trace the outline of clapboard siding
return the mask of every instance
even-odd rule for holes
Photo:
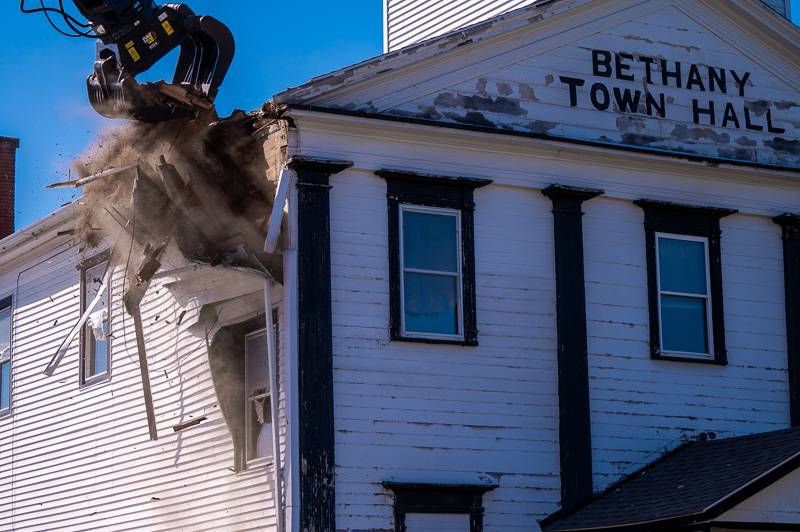
[[[385,51],[389,52],[434,37],[487,20],[498,15],[535,3],[536,0],[384,0],[385,20]],[[783,16],[789,18],[788,0],[761,0],[767,5]]]
[[[666,449],[705,430],[727,436],[784,428],[789,425],[785,322],[783,316],[782,254],[779,228],[766,217],[735,215],[722,220],[722,260],[728,367],[650,360],[647,287],[643,211],[631,203],[600,198],[586,204],[584,223],[591,396],[596,490],[603,487],[647,463]]]
[[[112,377],[109,382],[81,389],[78,385],[78,341],[74,342],[55,375],[50,379],[41,372],[79,314],[79,276],[76,267],[82,258],[76,247],[44,250],[7,270],[0,264],[0,293],[15,292],[12,417],[0,419],[0,528],[8,530],[238,530],[271,530],[275,522],[271,465],[236,474],[232,472],[233,450],[230,435],[219,410],[209,368],[205,339],[186,330],[198,309],[184,309],[161,281],[154,281],[142,306],[159,440],[152,443],[148,437],[132,318],[123,313],[121,300],[124,265],[116,267],[112,287]],[[200,425],[175,434],[171,426],[201,416],[208,416]],[[285,421],[281,415],[282,448],[285,440]],[[282,392],[278,398],[282,413],[286,400]]]
[[[520,7],[532,4],[537,0],[464,0],[457,2],[450,0],[384,0],[386,17],[385,40],[387,52],[479,22]]]
[[[380,486],[384,481],[471,482],[493,477],[501,487],[486,494],[486,532],[536,528],[536,521],[559,507],[558,416],[552,204],[539,191],[552,183],[605,189],[605,195],[584,203],[584,241],[595,490],[599,490],[683,441],[710,430],[722,437],[785,428],[789,422],[781,233],[770,217],[798,205],[800,194],[788,181],[663,160],[634,160],[623,154],[595,163],[558,146],[546,154],[537,141],[510,142],[506,136],[468,133],[430,127],[399,128],[396,124],[308,113],[298,119],[306,154],[354,161],[354,168],[332,177],[331,204],[335,394],[337,528],[344,531],[392,529],[391,494]],[[493,179],[494,183],[476,191],[475,233],[479,348],[390,342],[386,186],[369,169],[398,168],[430,173]],[[725,367],[650,360],[644,214],[632,201],[642,198],[739,208],[743,211],[722,220],[722,258],[729,365]]]
[[[531,530],[537,517],[553,507],[559,498],[555,348],[555,307],[552,223],[547,200],[535,191],[522,193],[511,188],[493,187],[476,191],[476,265],[480,347],[470,348],[389,342],[389,297],[386,183],[371,173],[347,171],[332,177],[331,206],[337,484],[337,528],[343,530],[390,530],[393,526],[391,493],[381,487],[383,481],[475,482],[490,480],[501,486],[485,495],[487,530]],[[507,240],[497,239],[500,234],[513,235]]]

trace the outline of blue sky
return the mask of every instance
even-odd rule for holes
[[[94,40],[72,39],[57,34],[40,14],[20,14],[18,0],[0,0],[0,9],[3,31],[0,48],[0,136],[20,137],[22,141],[17,156],[16,226],[22,228],[75,197],[78,192],[71,189],[47,190],[45,184],[65,179],[73,158],[84,151],[99,131],[114,123],[97,115],[87,102],[85,80],[92,67],[95,54]],[[217,99],[219,114],[226,115],[234,109],[254,110],[280,90],[304,82],[310,78],[382,53],[382,0],[305,1],[301,2],[270,0],[183,0],[198,13],[213,15],[231,28],[238,42],[234,62]],[[139,79],[153,80],[170,77],[174,63],[142,75]],[[28,7],[38,4],[38,0],[27,0]],[[44,0],[50,6],[58,3],[54,0]]]
[[[1,0],[0,18],[3,22],[3,36],[0,45],[0,135],[22,138],[18,158],[16,205],[16,227],[22,228],[78,195],[71,189],[47,190],[45,184],[66,179],[73,158],[85,150],[99,131],[114,124],[95,114],[86,100],[85,81],[94,60],[94,41],[87,39],[71,39],[58,35],[39,14],[24,15],[18,12],[18,0]],[[225,115],[235,108],[253,110],[282,89],[301,83],[310,78],[382,53],[382,0],[308,0],[301,2],[270,0],[184,0],[198,13],[216,16],[231,28],[237,40],[237,54],[217,100],[220,114]],[[171,78],[171,65],[152,70],[145,79]],[[800,0],[793,0],[793,13],[800,15]],[[31,6],[38,0],[27,0]],[[45,0],[51,6],[56,0]]]

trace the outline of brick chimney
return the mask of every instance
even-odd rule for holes
[[[19,146],[19,139],[0,136],[0,239],[4,238],[14,232],[14,217],[15,205],[14,201],[15,185],[15,167],[16,151]]]

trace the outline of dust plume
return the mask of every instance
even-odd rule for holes
[[[105,132],[90,150],[74,163],[80,178],[130,166],[127,170],[86,184],[80,203],[83,211],[77,229],[79,237],[91,247],[107,242],[113,245],[130,242],[132,237],[139,246],[156,245],[174,239],[185,258],[214,264],[231,260],[231,254],[244,249],[256,256],[272,271],[279,270],[281,261],[260,254],[275,191],[275,169],[270,169],[265,154],[263,133],[265,120],[262,114],[237,112],[230,117],[217,120],[211,112],[191,119],[179,119],[155,124],[133,123]],[[285,145],[278,148],[285,157]]]

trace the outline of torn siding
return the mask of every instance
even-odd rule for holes
[[[204,332],[191,331],[199,307],[181,304],[162,278],[154,281],[142,306],[159,439],[156,443],[148,440],[132,320],[124,312],[121,301],[124,263],[115,270],[112,287],[112,329],[111,381],[84,388],[78,387],[78,345],[75,341],[53,378],[44,377],[41,371],[79,313],[78,264],[83,256],[76,247],[68,247],[60,256],[41,262],[59,250],[46,248],[10,269],[2,267],[0,291],[14,291],[18,273],[20,281],[14,315],[13,388],[13,416],[0,420],[0,528],[18,530],[72,528],[174,530],[272,529],[275,522],[270,466],[234,474],[232,441],[224,423],[210,373]],[[169,251],[164,262],[167,269],[186,266],[175,249]],[[203,417],[203,422],[179,432],[172,431],[174,425]]]

